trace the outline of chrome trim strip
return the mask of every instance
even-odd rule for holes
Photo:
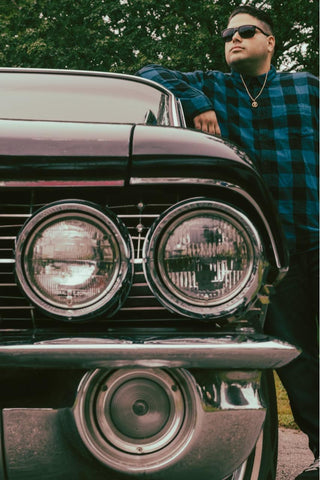
[[[123,187],[125,183],[124,180],[83,180],[75,181],[53,180],[52,181],[46,180],[36,180],[32,181],[22,180],[21,181],[17,180],[18,181],[0,181],[0,187],[73,187],[86,186],[84,187],[93,186],[109,186]]]
[[[30,214],[0,214],[0,218],[28,218],[32,215]]]
[[[281,367],[298,356],[300,352],[293,346],[268,337],[263,337],[262,341],[257,337],[244,340],[240,337],[223,339],[211,338],[199,339],[195,338],[179,339],[152,340],[136,343],[127,340],[117,339],[99,339],[63,338],[56,340],[32,344],[0,345],[0,363],[1,367],[75,368],[101,368],[131,366],[158,367],[169,367],[231,369],[261,369]]]
[[[170,98],[169,103],[170,101],[170,107],[172,118],[172,126],[177,127],[181,127],[181,123],[179,119],[179,116],[177,104],[175,99],[176,98],[172,96],[168,97]]]
[[[181,120],[181,124],[182,128],[187,128],[186,122],[182,105],[181,100],[178,98],[176,98],[177,103],[177,107],[179,115]]]
[[[0,307],[0,311],[5,310],[17,311],[18,310],[25,310],[30,311],[34,310],[34,307],[30,305],[22,306],[16,306],[12,307],[11,305],[9,306],[2,306]]]
[[[190,183],[195,184],[199,184],[213,186],[218,186],[231,187],[239,189],[241,188],[233,184],[227,182],[214,179],[206,178],[199,178],[193,177],[189,178],[173,177],[162,177],[164,178],[156,177],[130,177],[130,184],[134,185],[155,184],[177,184],[175,183],[184,184],[188,184]]]
[[[141,218],[151,218],[149,219],[158,218],[159,216],[159,214],[144,214],[138,213],[140,214],[118,214],[117,217],[120,218],[126,218],[131,219],[136,218],[140,219]]]

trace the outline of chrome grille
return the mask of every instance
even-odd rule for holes
[[[170,204],[160,203],[156,204],[139,201],[135,204],[117,205],[108,205],[113,211],[123,222],[126,225],[132,239],[134,248],[134,281],[129,295],[126,302],[119,313],[130,312],[141,312],[145,311],[152,312],[165,310],[154,297],[147,284],[144,275],[142,265],[142,251],[147,232],[153,223],[159,216],[161,212],[170,206]]]
[[[15,268],[14,253],[15,239],[23,225],[39,208],[54,201],[70,199],[79,199],[91,201],[110,208],[126,225],[133,240],[135,255],[134,266],[135,271],[133,284],[127,300],[123,307],[117,314],[117,319],[138,318],[143,318],[143,314],[153,317],[158,314],[162,317],[166,316],[166,311],[155,298],[147,285],[142,268],[142,250],[144,241],[149,228],[162,212],[172,204],[180,200],[175,192],[170,195],[166,191],[166,202],[161,201],[161,192],[142,191],[141,186],[139,190],[135,190],[129,194],[124,190],[116,189],[111,192],[98,189],[84,191],[76,188],[63,191],[56,189],[48,189],[8,190],[0,192],[0,329],[11,330],[28,330],[38,328],[44,328],[49,321],[31,305],[20,290],[15,278]],[[153,200],[157,196],[160,200]]]

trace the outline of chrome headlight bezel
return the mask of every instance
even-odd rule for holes
[[[245,306],[252,300],[262,284],[263,274],[266,264],[264,257],[262,243],[257,230],[251,221],[244,213],[225,203],[205,198],[193,198],[181,202],[171,207],[154,223],[145,240],[143,252],[143,263],[145,275],[150,288],[161,303],[172,312],[181,314],[193,318],[216,319],[227,315],[231,315]],[[172,231],[187,220],[206,215],[216,216],[227,222],[240,232],[247,246],[249,260],[246,274],[234,290],[223,298],[211,299],[193,299],[178,291],[166,278],[162,261],[164,246]]]
[[[15,254],[17,281],[27,298],[36,306],[48,315],[62,320],[73,321],[81,321],[107,312],[109,316],[117,311],[123,303],[129,291],[132,280],[133,270],[132,265],[133,251],[132,242],[126,228],[110,210],[101,208],[95,204],[78,200],[70,200],[49,204],[41,209],[26,222],[16,239]],[[66,224],[70,222],[91,226],[96,232],[100,232],[101,236],[106,235],[111,239],[115,262],[110,281],[101,292],[87,301],[82,302],[72,305],[66,305],[59,301],[55,301],[43,292],[33,279],[32,268],[30,263],[37,240],[41,234],[59,222]],[[81,293],[85,292],[85,284]],[[59,250],[63,251],[61,245]]]

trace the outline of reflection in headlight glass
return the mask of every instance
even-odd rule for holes
[[[177,221],[164,235],[159,246],[159,268],[162,279],[169,289],[178,296],[193,303],[206,303],[215,302],[231,295],[240,289],[247,279],[251,269],[252,255],[252,248],[246,232],[242,229],[238,223],[220,215],[208,214],[202,214]]]
[[[30,282],[40,295],[51,303],[63,307],[73,308],[85,305],[97,299],[109,289],[119,269],[119,256],[118,247],[114,237],[105,226],[82,218],[70,218],[66,220],[57,220],[37,231],[28,247],[26,270]]]

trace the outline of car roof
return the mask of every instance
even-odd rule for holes
[[[44,74],[67,75],[81,76],[104,77],[115,78],[127,80],[149,85],[163,92],[170,96],[174,96],[171,91],[166,88],[160,84],[151,80],[140,77],[135,75],[120,73],[100,71],[65,69],[58,69],[36,68],[14,67],[0,67],[0,73],[10,73],[33,74]]]

